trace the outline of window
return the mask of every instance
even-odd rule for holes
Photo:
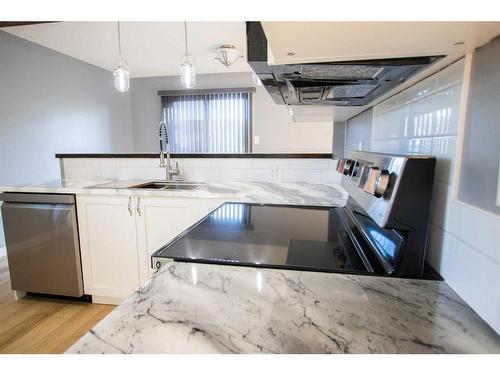
[[[173,153],[246,153],[251,152],[250,142],[251,120],[251,89],[228,89],[226,90],[210,91],[170,92],[158,92],[162,96],[163,116],[168,128],[170,148]]]

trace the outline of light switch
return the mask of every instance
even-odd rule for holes
[[[260,143],[260,140],[259,136],[254,136],[254,144],[257,145]]]

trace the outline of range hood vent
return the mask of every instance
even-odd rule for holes
[[[363,84],[355,85],[351,85],[333,86],[326,97],[327,99],[348,98],[363,98],[369,94],[378,87],[377,85]]]
[[[299,105],[362,106],[366,105],[403,82],[411,76],[440,59],[444,56],[429,56],[341,62],[328,62],[304,64],[272,65],[267,64],[267,39],[260,22],[247,22],[247,49],[248,63],[260,79],[276,104]]]
[[[301,67],[300,72],[301,78],[306,79],[331,80],[370,80],[375,78],[384,68],[370,66],[356,65],[306,65]]]

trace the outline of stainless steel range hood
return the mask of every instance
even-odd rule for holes
[[[303,105],[324,105],[345,107],[360,106],[366,105],[408,79],[409,77],[443,57],[444,56],[426,56],[356,61],[312,63],[304,64],[272,65],[268,64],[267,40],[264,31],[260,22],[247,22],[247,49],[248,62],[276,103],[292,106]]]

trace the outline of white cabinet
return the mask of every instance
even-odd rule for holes
[[[95,296],[95,298],[108,297],[113,301],[113,299],[120,300],[131,294],[139,285],[139,277],[136,226],[135,210],[133,210],[134,198],[124,196],[77,196],[77,203],[82,263],[85,293]]]
[[[455,59],[486,43],[500,33],[500,24],[496,22],[359,22],[296,22],[264,21],[262,23],[270,49],[268,58],[271,64],[283,64],[306,63],[330,61],[348,61],[431,55],[454,55]]]
[[[153,270],[150,265],[150,258],[152,254],[198,221],[223,202],[223,201],[215,199],[187,199],[179,198],[167,199],[160,197],[137,197],[137,228],[140,274],[141,283],[145,282],[151,277]]]
[[[85,293],[93,296],[93,302],[118,303],[151,278],[150,255],[199,220],[224,201],[216,199],[197,199],[141,196],[114,196],[78,195],[77,206]]]

